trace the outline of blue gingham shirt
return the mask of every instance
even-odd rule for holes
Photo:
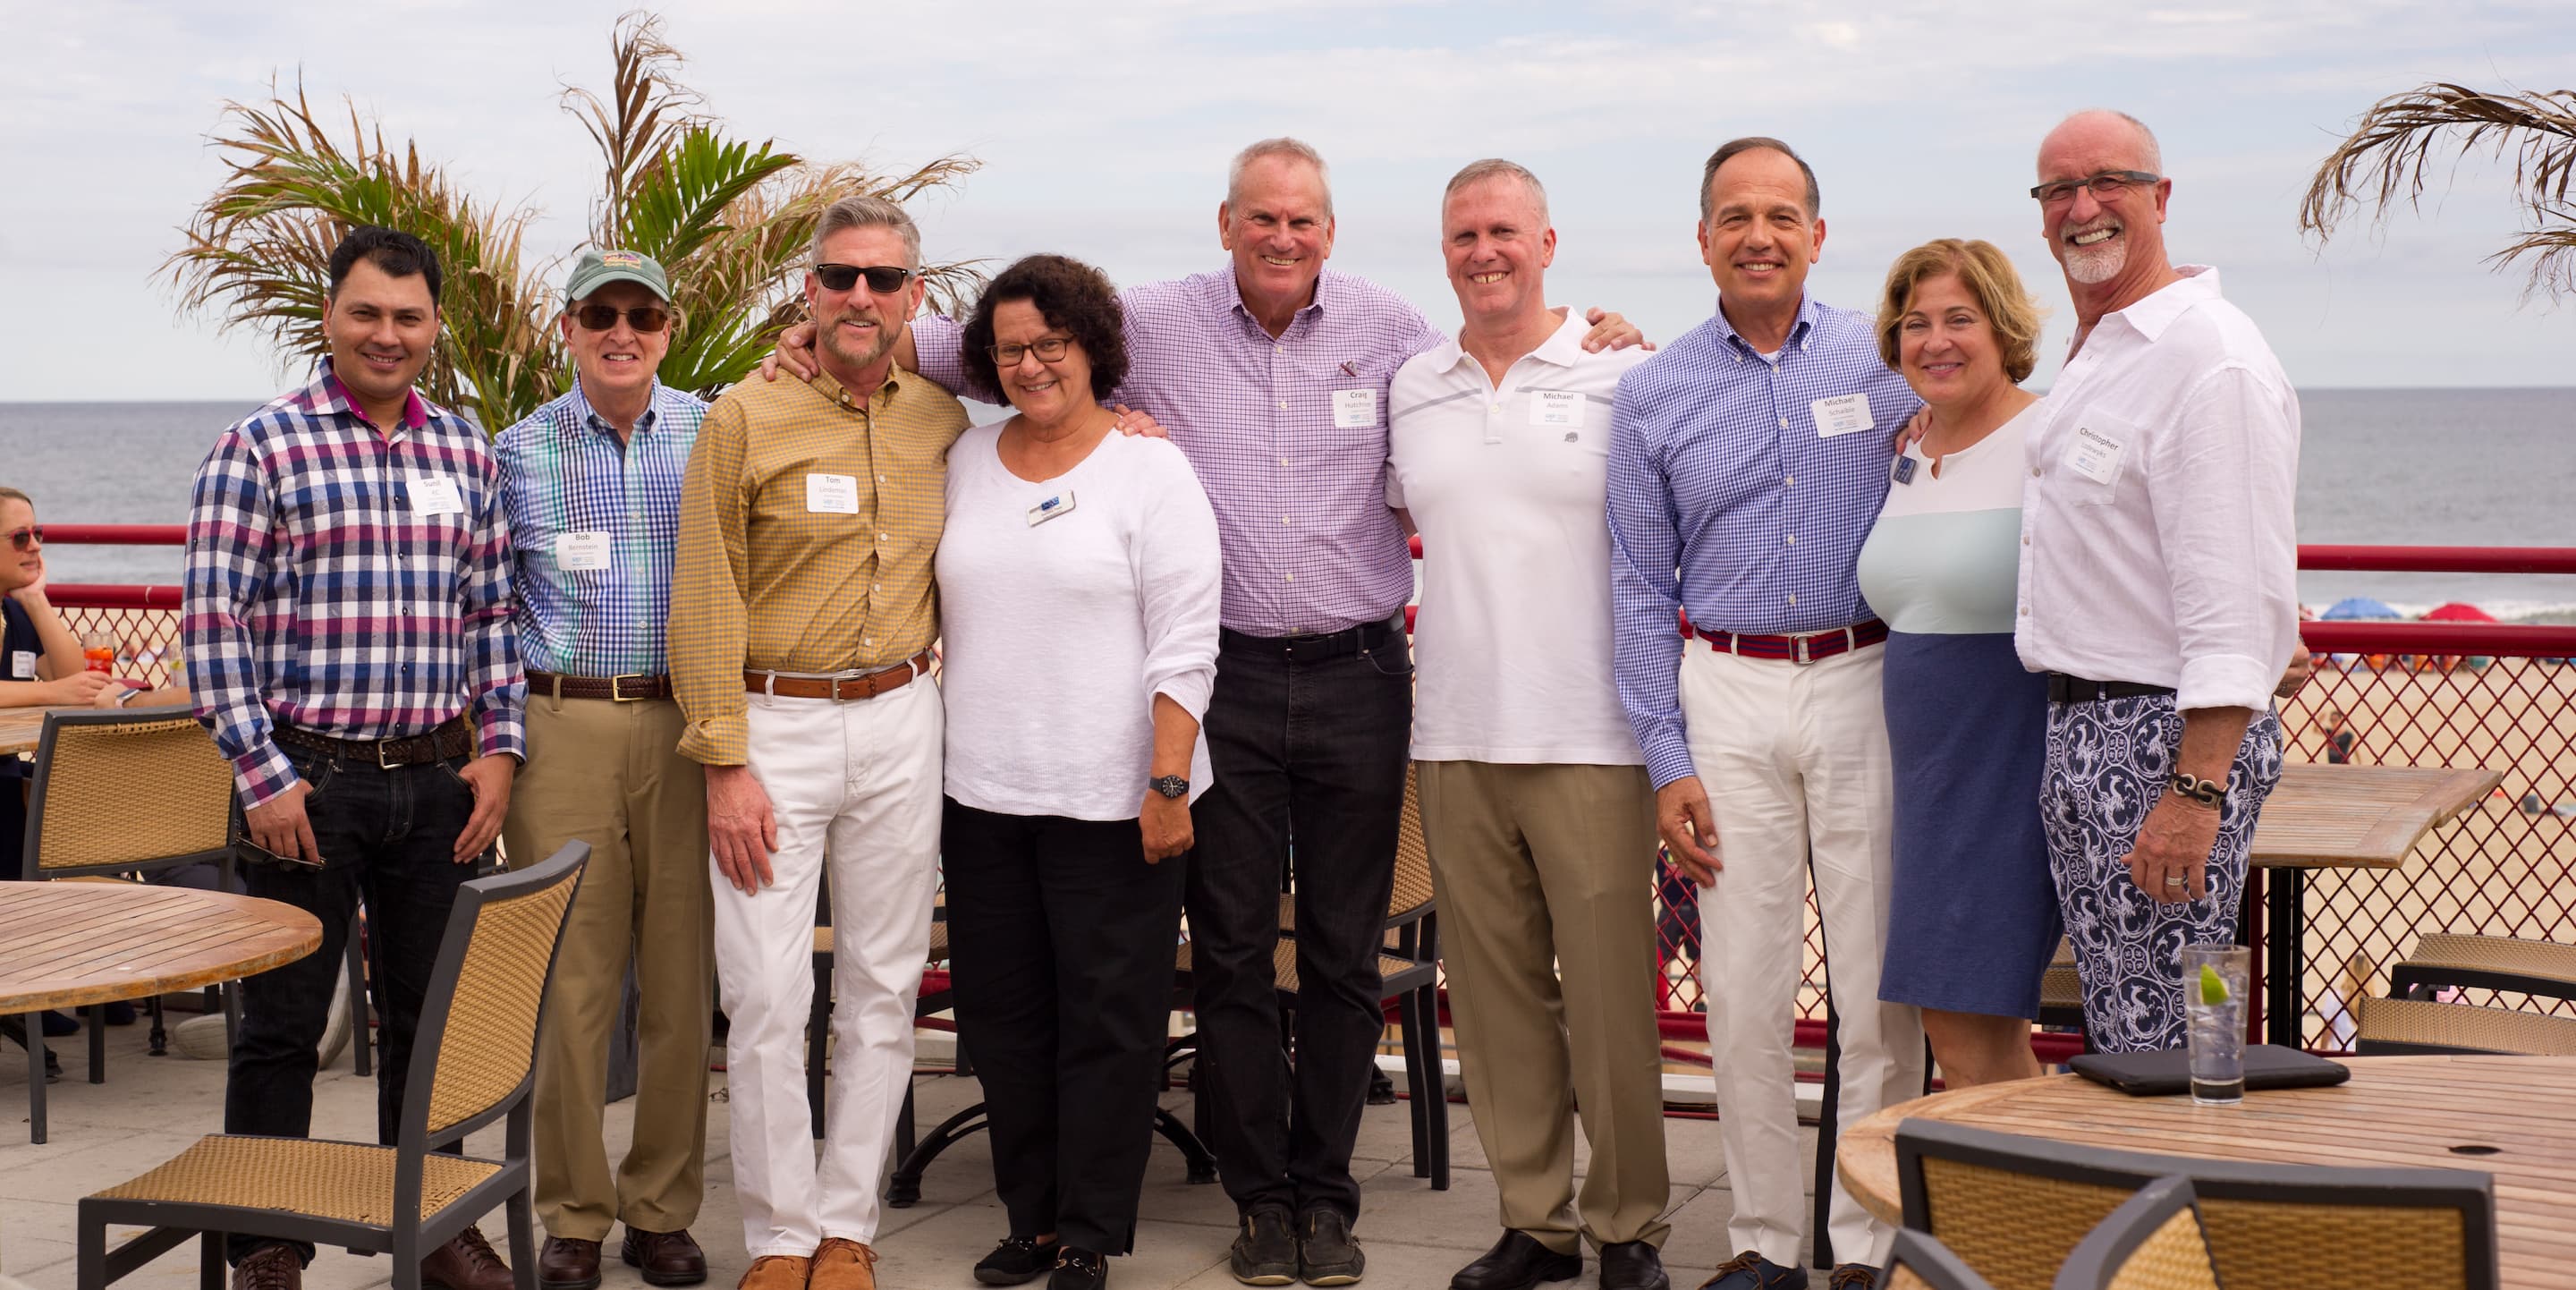
[[[1657,787],[1693,774],[1678,694],[1679,610],[1698,628],[1718,632],[1790,634],[1838,628],[1870,618],[1855,575],[1857,557],[1889,488],[1892,436],[1920,406],[1907,384],[1880,361],[1870,316],[1821,305],[1809,296],[1780,352],[1768,361],[1736,333],[1721,311],[1621,378],[1613,406],[1607,509],[1611,534],[1615,669],[1618,691]],[[1817,401],[1857,394],[1867,398],[1868,426],[1828,435]]]
[[[527,669],[581,677],[667,674],[666,633],[683,476],[708,406],[657,381],[627,443],[592,407],[575,381],[573,389],[504,431],[495,442],[512,540],[516,630]],[[609,564],[605,569],[564,569],[567,534],[606,534]]]

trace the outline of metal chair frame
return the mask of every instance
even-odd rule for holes
[[[1901,1227],[1895,1234],[1880,1284],[1893,1284],[1900,1271],[1909,1273],[1935,1290],[1993,1290],[1992,1286],[1937,1239],[1926,1232]]]
[[[2151,1182],[2119,1207],[2076,1246],[2055,1280],[2053,1290],[2111,1290],[2140,1248],[2176,1214],[2188,1210],[2193,1216],[2194,1230],[2200,1234],[2202,1256],[2208,1265],[2210,1286],[2219,1287],[2214,1258],[2208,1251],[2205,1229],[2201,1228],[2194,1186],[2188,1177],[2174,1176]]]

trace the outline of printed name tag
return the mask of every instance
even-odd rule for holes
[[[1874,428],[1867,394],[1856,393],[1815,400],[1811,405],[1819,437],[1833,437]]]
[[[571,572],[608,570],[611,566],[611,536],[597,530],[559,533],[554,539],[554,557],[560,569]]]
[[[1529,424],[1534,427],[1582,428],[1584,424],[1585,400],[1580,393],[1568,391],[1534,390],[1530,392]]]
[[[1372,389],[1336,390],[1333,395],[1333,410],[1334,426],[1339,429],[1372,428],[1378,426],[1377,405],[1377,392]]]
[[[412,510],[417,516],[428,517],[463,514],[465,509],[455,480],[444,476],[414,473],[409,479],[409,494]]]
[[[36,676],[37,652],[21,650],[10,652],[10,678],[20,680],[33,680]]]
[[[806,476],[807,510],[811,513],[822,513],[855,515],[860,512],[856,476],[810,473]]]
[[[1072,491],[1068,490],[1045,499],[1027,511],[1027,523],[1033,527],[1048,520],[1054,519],[1075,509],[1075,497]]]
[[[2072,469],[2097,483],[2108,485],[2116,481],[2124,445],[2122,441],[2088,426],[2079,426],[2069,446],[2067,462]]]

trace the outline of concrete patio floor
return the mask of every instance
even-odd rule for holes
[[[0,1058],[0,1276],[39,1290],[71,1290],[75,1282],[76,1200],[155,1166],[220,1125],[224,1068],[217,1062],[147,1055],[145,1026],[111,1029],[106,1084],[86,1083],[84,1041],[55,1041],[68,1073],[49,1089],[50,1143],[27,1143],[24,1056],[10,1043]],[[1366,1201],[1357,1232],[1369,1257],[1366,1286],[1435,1290],[1498,1236],[1495,1187],[1465,1105],[1450,1104],[1452,1186],[1439,1193],[1413,1174],[1407,1104],[1368,1107],[1354,1155]],[[982,1134],[946,1152],[926,1173],[920,1204],[885,1211],[877,1276],[887,1290],[963,1290],[974,1285],[969,1269],[1006,1231]],[[1188,1185],[1179,1154],[1157,1138],[1145,1183],[1136,1253],[1110,1262],[1111,1283],[1122,1290],[1219,1290],[1236,1285],[1224,1266],[1235,1213],[1220,1187]],[[1675,1286],[1688,1290],[1732,1253],[1724,1234],[1733,1207],[1714,1121],[1666,1119],[1672,1186],[1665,1258]],[[724,1076],[716,1074],[710,1111],[706,1200],[694,1232],[708,1250],[711,1288],[729,1290],[746,1266],[728,1151]],[[355,1076],[345,1054],[317,1079],[314,1135],[373,1140],[375,1083]],[[312,1290],[345,1290],[389,1284],[388,1263],[325,1247],[305,1276]],[[923,1130],[981,1097],[973,1079],[924,1074],[915,1080],[918,1121]],[[196,1284],[195,1247],[183,1245],[119,1284],[189,1290]],[[610,1107],[607,1130],[613,1156],[631,1131],[633,1102]],[[641,1278],[615,1260],[612,1247],[603,1290],[636,1290]],[[506,1225],[497,1209],[481,1225],[506,1258]],[[499,1154],[497,1126],[468,1142],[474,1154]],[[1175,1089],[1162,1102],[1187,1122],[1190,1095]],[[1814,1128],[1801,1130],[1801,1160],[1812,1162]],[[1584,1278],[1571,1285],[1588,1290],[1598,1283],[1588,1258]],[[925,1062],[947,1037],[924,1035]]]

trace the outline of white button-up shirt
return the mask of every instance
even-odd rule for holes
[[[2091,679],[2171,686],[2183,709],[2235,706],[2264,709],[2294,647],[2297,628],[2294,515],[2300,411],[2294,390],[2251,319],[2220,296],[2218,273],[2207,266],[2182,266],[2182,279],[2101,320],[2051,389],[2028,441],[2029,476],[2024,494],[2016,642],[2024,666]]]

